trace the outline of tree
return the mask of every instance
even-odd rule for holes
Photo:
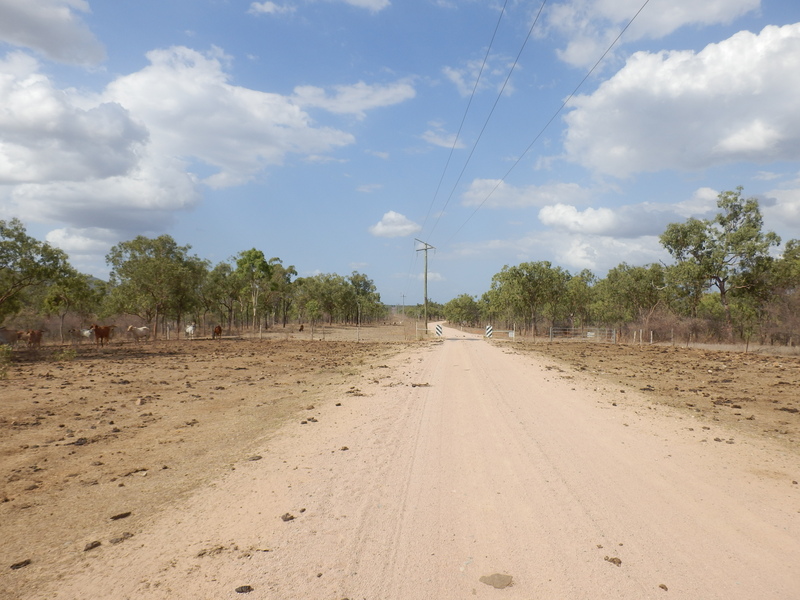
[[[181,296],[185,292],[181,279],[190,276],[195,263],[202,262],[195,256],[189,257],[188,252],[192,246],[179,246],[171,236],[163,235],[153,239],[142,236],[138,236],[132,240],[115,245],[106,257],[106,262],[111,266],[110,283],[112,287],[108,302],[110,310],[136,315],[148,323],[154,322],[154,340],[158,334],[158,320],[171,309],[178,310],[183,306]]]
[[[474,297],[467,294],[462,294],[457,297],[444,304],[443,311],[446,320],[451,323],[472,326],[478,325],[480,317],[480,309],[478,304]]]
[[[47,314],[58,314],[60,323],[59,328],[60,337],[62,344],[64,340],[64,319],[69,312],[77,310],[86,313],[93,312],[100,303],[103,291],[101,287],[93,283],[91,277],[69,269],[68,274],[58,281],[47,287],[42,303],[43,310]]]
[[[69,276],[70,270],[66,254],[62,251],[28,236],[22,223],[15,218],[10,221],[0,221],[0,322],[8,315],[15,314],[21,307],[20,296],[27,289],[56,281]]]
[[[662,244],[679,264],[688,266],[693,277],[704,280],[709,285],[717,289],[724,313],[728,337],[732,336],[733,328],[729,292],[738,289],[745,290],[752,287],[752,281],[746,280],[748,275],[761,268],[769,257],[769,248],[780,244],[780,238],[773,232],[762,232],[763,222],[757,198],[743,199],[742,194],[743,187],[739,186],[736,190],[719,193],[717,204],[720,211],[712,220],[690,219],[683,223],[671,223],[660,238]]]
[[[269,287],[272,274],[272,268],[262,251],[253,248],[249,250],[241,252],[237,255],[236,262],[236,272],[249,292],[251,301],[252,314],[253,320],[252,325],[254,329],[257,325],[259,302],[261,296]]]
[[[630,266],[624,262],[609,271],[606,277],[596,285],[596,297],[599,303],[596,309],[601,320],[607,324],[637,321],[643,324],[645,328],[649,328],[649,321],[658,306],[662,303],[664,296],[664,266],[655,263],[647,266]]]

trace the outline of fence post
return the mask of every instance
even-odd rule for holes
[[[553,329],[551,326],[549,329],[549,341],[552,342],[553,340]]]

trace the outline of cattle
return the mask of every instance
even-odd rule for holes
[[[81,343],[85,340],[91,340],[94,336],[94,331],[90,329],[70,329],[68,332],[72,343],[76,342]]]
[[[43,330],[28,330],[25,334],[27,342],[29,348],[37,348],[41,346],[41,342],[43,333]]]
[[[96,344],[102,347],[105,343],[109,343],[111,335],[116,325],[104,326],[100,326],[94,323],[89,329],[94,332],[95,340]]]
[[[299,332],[302,333],[304,330],[304,326],[302,323],[299,328]]]
[[[218,325],[214,327],[212,334],[212,339],[221,339],[222,333],[222,329],[220,325]]]
[[[190,325],[186,326],[185,330],[186,334],[190,339],[194,339],[195,334],[197,327],[196,329],[196,325],[193,321]]]
[[[127,328],[127,332],[133,337],[136,342],[138,342],[143,339],[146,340],[150,337],[150,331],[149,327],[145,326],[139,327],[135,327],[131,325]]]
[[[19,338],[19,331],[11,330],[4,327],[0,329],[0,345],[5,345],[14,346],[17,342]]]

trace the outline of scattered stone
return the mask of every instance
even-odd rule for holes
[[[664,584],[660,584],[658,587],[663,590],[666,591],[668,591],[668,587]]]
[[[309,417],[308,420],[310,422],[312,422],[315,423],[319,421],[314,417]]]
[[[338,407],[343,405],[342,404],[341,402],[340,402],[338,403],[337,403],[334,405]]]
[[[302,424],[306,424],[309,422],[305,420],[303,420],[299,423]]]
[[[118,544],[124,541],[133,537],[133,533],[125,532],[120,536],[109,540],[111,544]]]
[[[92,550],[102,545],[100,541],[94,541],[89,543],[84,547],[84,552]]]
[[[19,562],[11,565],[10,567],[12,570],[16,570],[27,566],[31,564],[32,561],[30,559],[26,559],[24,560]]]
[[[430,384],[428,383],[412,383],[411,385],[412,389],[414,387],[430,387]]]
[[[235,589],[236,593],[241,593],[239,594],[245,593],[249,593],[253,591],[252,587],[248,585],[243,585],[245,586],[240,586]]]
[[[288,512],[281,516],[281,519],[285,522],[287,522],[295,519],[295,517]]]
[[[503,589],[511,585],[513,580],[512,576],[504,574],[495,573],[495,574],[480,577],[479,582],[489,585],[497,589]]]
[[[128,512],[124,512],[110,517],[111,520],[118,520],[123,519],[128,517],[133,513],[129,511]]]
[[[250,461],[257,461],[262,459],[262,456],[258,455],[254,455],[250,457],[247,459]]]
[[[622,562],[618,557],[613,557],[605,556],[604,560],[613,564],[619,567],[621,566]]]
[[[349,447],[345,446],[343,446],[339,449],[342,451],[346,451],[349,450]]]

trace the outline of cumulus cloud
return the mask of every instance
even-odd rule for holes
[[[217,169],[216,173],[203,180],[212,187],[224,187],[244,183],[265,167],[281,164],[287,153],[311,154],[350,144],[354,141],[353,135],[330,128],[315,127],[308,115],[287,97],[231,85],[222,64],[228,58],[217,49],[206,55],[183,46],[149,52],[147,56],[151,64],[140,71],[117,79],[109,85],[104,95],[106,99],[119,102],[149,125],[153,148],[159,153],[172,156],[192,156]]]
[[[709,45],[699,53],[684,51],[634,54],[620,71],[600,86],[594,94],[575,97],[572,110],[564,117],[568,127],[565,143],[566,154],[569,159],[597,172],[623,178],[638,172],[671,169],[693,170],[740,161],[763,163],[782,160],[795,160],[800,153],[800,116],[794,101],[800,94],[800,80],[796,77],[800,64],[800,23],[780,27],[767,26],[758,34],[741,32],[718,44]]]
[[[567,0],[549,5],[546,11],[546,21],[548,29],[566,38],[566,45],[558,51],[558,57],[573,66],[584,67],[593,65],[619,34],[622,29],[638,11],[642,4],[641,0],[617,0],[613,2],[598,2],[594,0]],[[622,43],[645,38],[658,39],[686,26],[701,26],[732,23],[735,19],[760,8],[760,0],[736,0],[714,1],[698,3],[694,0],[671,0],[668,4],[656,6],[652,5],[645,7],[625,34]]]
[[[0,184],[34,182],[57,180],[76,181],[122,175],[135,166],[138,160],[137,154],[148,139],[147,129],[119,104],[112,102],[100,103],[85,109],[77,105],[82,101],[66,91],[55,88],[47,77],[40,73],[37,61],[21,52],[15,52],[0,61],[0,129],[3,133],[0,143]]]
[[[403,215],[393,211],[389,211],[383,215],[382,219],[376,224],[369,228],[369,232],[376,237],[400,237],[412,235],[421,230],[421,226],[413,222]]]
[[[542,206],[552,203],[566,203],[581,204],[589,200],[591,192],[574,183],[562,183],[558,182],[539,186],[534,185],[518,187],[509,184],[501,180],[491,179],[476,179],[471,183],[469,189],[462,195],[462,203],[466,206],[482,206],[486,208],[518,208]]]
[[[324,88],[313,86],[299,86],[295,88],[292,100],[297,106],[305,108],[322,108],[330,112],[338,114],[348,114],[363,118],[366,110],[398,104],[415,97],[416,91],[410,82],[404,80],[388,84],[380,85],[372,85],[361,82],[351,85],[342,85],[332,87],[333,93],[329,94]]]
[[[71,182],[65,181],[25,184],[14,187],[10,199],[18,208],[18,212],[37,222],[61,222],[82,230],[92,228],[113,230],[122,235],[135,234],[142,231],[161,231],[173,223],[176,211],[187,209],[199,202],[200,197],[195,178],[185,171],[186,165],[180,161],[161,156],[144,158],[130,174],[94,180]]]
[[[101,63],[105,58],[105,50],[77,13],[87,13],[90,9],[87,1],[79,0],[0,0],[0,41],[19,47],[24,47],[37,51],[49,59],[70,64],[91,65]]]
[[[604,207],[595,208],[591,207],[580,210],[574,206],[560,203],[543,207],[539,212],[538,218],[542,224],[558,231],[588,235],[611,236],[617,238],[628,238],[633,239],[645,236],[658,236],[663,233],[669,223],[682,221],[691,216],[704,216],[716,207],[716,193],[713,201],[709,202],[703,195],[694,197],[684,202],[670,205],[649,203],[643,203],[612,208]]]

